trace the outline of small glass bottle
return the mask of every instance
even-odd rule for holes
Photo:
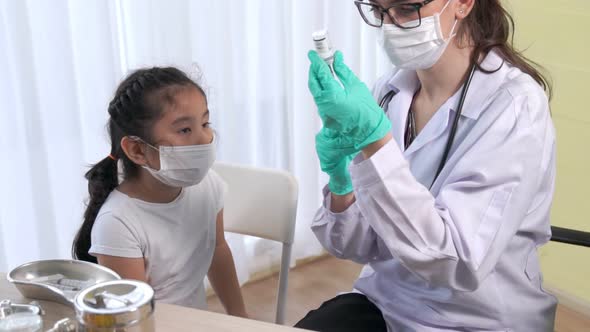
[[[0,301],[0,332],[36,332],[41,331],[43,327],[42,314],[42,309],[35,302],[28,305],[24,304],[14,304],[8,300]]]
[[[313,40],[315,48],[318,54],[328,65],[335,80],[342,86],[343,86],[341,82],[335,72],[333,64],[334,60],[335,50],[334,50],[327,30],[323,29],[315,32],[312,35]]]
[[[314,42],[315,48],[320,57],[329,65],[333,72],[333,68],[334,56],[335,52],[333,49],[331,41],[330,42],[328,31],[324,29],[324,30],[317,31],[312,34],[312,37]]]

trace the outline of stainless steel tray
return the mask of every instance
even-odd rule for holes
[[[61,303],[73,307],[73,302],[76,295],[83,289],[98,283],[121,279],[119,275],[112,270],[96,264],[81,261],[69,260],[42,260],[24,264],[12,270],[7,276],[8,281],[14,284],[23,296],[32,299],[47,300]]]

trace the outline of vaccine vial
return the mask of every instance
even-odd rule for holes
[[[331,42],[329,38],[328,31],[324,29],[324,30],[317,31],[312,34],[313,41],[317,52],[322,59],[333,69],[334,54],[335,52],[332,46]]]
[[[328,30],[325,29],[314,32],[312,36],[315,48],[320,57],[327,63],[331,71],[333,76],[338,83],[343,86],[336,74],[333,66],[335,51],[329,38]]]

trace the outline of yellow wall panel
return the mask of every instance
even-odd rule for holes
[[[554,84],[554,98],[552,102],[553,119],[557,130],[557,140],[558,170],[555,199],[552,214],[552,225],[590,231],[590,110],[589,106],[590,88],[590,0],[510,0],[505,2],[514,16],[516,23],[516,42],[519,49],[524,50],[525,55],[544,66],[553,78]],[[541,260],[546,284],[559,289],[590,304],[590,249],[551,243],[541,249]]]

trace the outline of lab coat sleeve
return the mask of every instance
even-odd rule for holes
[[[449,173],[436,197],[414,178],[405,159],[395,142],[391,141],[369,159],[352,166],[351,170],[359,214],[369,226],[355,226],[361,230],[371,230],[370,236],[365,233],[360,235],[374,242],[375,237],[383,240],[390,253],[412,272],[432,284],[462,291],[472,291],[477,289],[484,278],[492,271],[511,239],[517,232],[539,186],[543,165],[543,160],[547,160],[547,145],[553,146],[554,137],[542,134],[553,128],[539,128],[552,123],[545,118],[550,116],[545,96],[513,96],[507,91],[494,100],[488,112],[484,112],[478,121],[477,138]]]
[[[392,256],[382,240],[378,238],[376,233],[366,221],[360,211],[357,204],[355,203],[342,213],[335,213],[330,211],[331,195],[327,187],[324,190],[325,197],[323,206],[317,212],[311,227],[315,235],[326,250],[336,257],[343,259],[348,259],[356,262],[360,264],[365,264],[370,262],[391,259]]]

